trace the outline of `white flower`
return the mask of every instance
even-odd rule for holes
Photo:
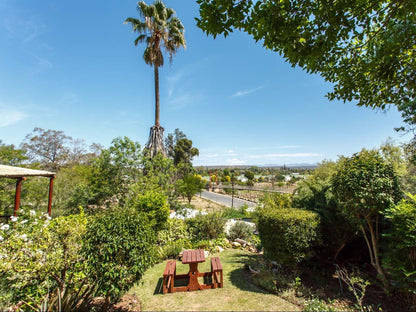
[[[28,222],[28,220],[24,220],[20,222],[22,223],[20,224],[26,224],[24,223]]]
[[[19,219],[17,217],[13,216],[10,217],[10,218],[12,222],[15,222]]]
[[[26,212],[22,209],[20,209],[20,213],[23,214]]]
[[[19,237],[25,241],[27,241],[27,234],[23,234]]]
[[[29,212],[31,216],[35,216],[36,214],[37,213],[33,210],[30,210]]]
[[[3,224],[0,228],[0,230],[7,230],[11,227],[7,224]]]
[[[49,220],[53,219],[48,215],[46,215],[46,219]]]
[[[3,242],[4,240],[4,239],[1,235],[0,237],[0,242]]]

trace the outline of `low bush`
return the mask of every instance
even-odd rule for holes
[[[237,222],[230,228],[228,236],[230,240],[234,240],[238,238],[248,241],[250,241],[253,234],[253,232],[254,228],[245,222]]]
[[[206,240],[215,239],[224,233],[224,228],[226,221],[222,214],[217,212],[218,213],[212,213],[205,215],[199,215],[193,218],[187,219],[186,223],[191,234],[193,240]]]
[[[20,309],[26,311],[41,310],[47,306],[49,310],[76,311],[75,307],[80,309],[89,303],[88,293],[83,291],[89,286],[85,284],[84,260],[80,252],[82,245],[81,237],[86,228],[87,218],[83,213],[66,217],[61,217],[51,220],[48,215],[40,215],[32,210],[27,213],[21,208],[17,217],[12,217],[8,223],[0,224],[0,288],[8,290],[7,298],[1,300],[3,305],[12,305],[20,302]]]
[[[226,219],[230,219],[247,218],[251,217],[250,213],[248,213],[246,209],[238,209],[229,207],[222,209],[223,215],[223,217]]]
[[[168,219],[166,223],[161,230],[157,233],[157,243],[160,245],[169,244],[167,243],[174,242],[180,240],[190,240],[191,236],[188,230],[187,225],[184,220],[180,219],[172,218],[173,219]]]
[[[289,267],[294,266],[307,256],[308,252],[318,238],[319,220],[319,215],[313,212],[300,209],[271,209],[263,208],[259,211],[258,218],[258,229],[262,245],[269,259],[278,261],[281,264]]]

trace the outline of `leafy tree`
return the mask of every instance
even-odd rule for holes
[[[21,149],[16,149],[16,147],[12,144],[13,145],[8,145],[4,144],[0,139],[0,164],[7,165],[13,165],[11,166],[19,165],[25,160],[28,158],[25,156],[25,152]]]
[[[321,256],[326,258],[329,256],[336,260],[338,255],[345,246],[349,242],[355,237],[356,227],[342,212],[341,208],[332,190],[331,178],[336,173],[339,163],[328,161],[324,161],[316,168],[312,174],[298,184],[293,199],[293,203],[294,207],[310,210],[319,213],[321,222],[320,224],[322,236],[322,243],[318,251]]]
[[[256,1],[224,0],[196,0],[200,7],[200,18],[197,18],[197,25],[208,34],[215,37],[220,34],[226,36],[235,29],[242,30],[248,33],[257,41],[262,41],[265,48],[282,54],[287,61],[294,66],[299,66],[311,73],[318,73],[328,81],[334,83],[334,90],[328,94],[329,99],[356,100],[360,105],[385,108],[388,104],[405,105],[416,99],[416,81],[414,77],[416,63],[414,42],[416,41],[416,26],[414,17],[416,10],[416,2],[412,0],[375,0],[352,0],[333,2],[290,0],[277,1],[271,0]]]
[[[131,196],[128,201],[127,206],[139,212],[148,218],[148,222],[154,229],[159,230],[163,227],[167,220],[169,216],[169,207],[166,196],[163,193],[154,190],[150,191],[147,191],[143,194],[139,194]]]
[[[94,160],[90,177],[88,179],[88,185],[89,193],[88,204],[101,204],[114,196],[119,200],[124,198],[128,192],[130,185],[139,179],[142,157],[140,144],[131,140],[126,137],[123,138],[119,137],[112,141],[112,145],[107,149],[102,150],[100,157]]]
[[[138,190],[136,191],[142,193],[147,190],[153,190],[157,189],[163,191],[169,197],[173,192],[177,174],[177,169],[174,165],[172,160],[161,155],[157,155],[152,158],[148,155],[145,154],[142,159],[141,164],[143,172],[143,177],[138,181],[134,187]]]
[[[415,132],[416,128],[416,100],[412,100],[414,101],[405,102],[401,103],[398,107],[398,109],[401,113],[403,120],[407,125],[395,129],[398,131],[405,132],[410,132],[414,133],[413,144],[415,144],[416,134]]]
[[[174,164],[177,165],[181,163],[185,165],[192,166],[191,162],[194,156],[198,156],[199,155],[199,151],[196,147],[192,147],[192,141],[186,138],[181,138],[183,139],[178,140],[174,148]]]
[[[8,212],[12,206],[14,202],[15,179],[8,179],[2,178],[0,181],[0,215],[5,215],[12,214]],[[23,161],[27,159],[23,150],[17,148],[13,145],[5,145],[0,139],[0,164],[7,165],[20,165]]]
[[[24,142],[21,144],[21,148],[25,150],[31,161],[37,161],[42,165],[44,169],[52,170],[56,170],[63,166],[68,158],[69,151],[67,144],[72,138],[64,134],[63,131],[50,130],[45,130],[41,128],[35,127],[32,133],[26,135]]]
[[[167,151],[167,156],[173,159],[174,157],[174,150],[175,146],[179,140],[186,138],[186,136],[182,131],[177,128],[174,131],[174,133],[169,133],[166,138],[165,141],[166,153]]]
[[[146,48],[143,55],[146,64],[154,67],[155,91],[155,124],[151,129],[149,140],[146,146],[153,158],[159,151],[166,156],[166,152],[163,143],[163,129],[160,125],[159,120],[160,111],[159,94],[159,67],[164,66],[164,59],[162,51],[163,46],[171,59],[181,47],[186,47],[184,32],[184,27],[180,20],[175,16],[175,12],[172,8],[167,8],[162,1],[157,0],[153,4],[148,5],[143,1],[138,2],[137,9],[140,15],[141,19],[131,18],[127,18],[125,23],[130,23],[134,32],[140,33],[133,43],[137,46],[139,43],[146,42]]]
[[[204,189],[205,184],[201,178],[200,176],[191,174],[189,174],[182,179],[178,181],[178,189],[179,193],[186,197],[188,199],[189,205],[194,195],[200,192]]]
[[[356,222],[362,233],[367,244],[372,266],[374,267],[385,284],[385,276],[381,266],[379,254],[379,238],[381,213],[390,208],[400,199],[401,195],[398,179],[391,165],[387,164],[379,155],[376,151],[371,151],[363,150],[359,153],[355,154],[349,158],[342,159],[340,166],[332,179],[332,186],[335,195],[340,202],[344,213],[348,215],[354,223]]]

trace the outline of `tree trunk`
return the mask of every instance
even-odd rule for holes
[[[163,138],[164,128],[160,126],[154,126],[150,128],[150,133],[148,141],[145,147],[149,152],[150,157],[152,157],[156,156],[159,152],[163,155],[162,156],[166,157],[166,152]]]
[[[159,91],[159,77],[158,66],[155,65],[154,68],[155,87],[155,127],[160,127],[159,119],[160,113]],[[162,139],[163,137],[163,130],[162,132]]]

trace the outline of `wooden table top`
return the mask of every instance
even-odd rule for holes
[[[185,250],[183,253],[182,262],[183,264],[196,263],[204,262],[205,260],[204,250],[200,249],[196,250]]]

